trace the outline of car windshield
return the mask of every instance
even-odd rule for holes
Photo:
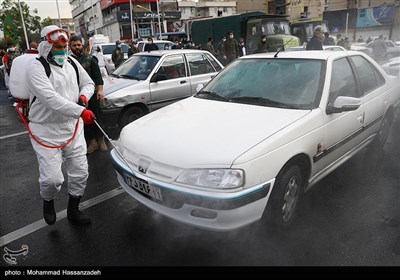
[[[146,80],[152,70],[157,63],[161,57],[156,56],[134,55],[128,60],[116,69],[112,74],[112,76],[123,78],[139,80]]]
[[[102,50],[104,55],[111,54],[112,54],[112,53],[116,47],[115,44],[111,44],[113,45],[102,45]],[[124,53],[127,53],[129,48],[129,46],[125,44],[121,44],[121,47]]]
[[[302,59],[243,59],[234,61],[200,91],[194,97],[221,101],[241,103],[282,108],[312,109],[317,107],[319,103],[323,81],[324,65],[324,61],[320,60]]]

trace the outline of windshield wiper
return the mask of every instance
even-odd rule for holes
[[[233,102],[249,104],[270,106],[282,108],[290,108],[294,109],[298,107],[296,106],[276,101],[267,98],[261,97],[242,96],[244,97],[238,97],[230,99],[229,102]]]
[[[140,80],[140,78],[137,78],[139,77],[133,75],[123,74],[124,75],[120,75],[117,77],[128,78],[129,79]]]
[[[203,98],[208,99],[209,99],[225,101],[227,100],[223,97],[214,92],[206,91],[201,91],[197,93],[196,92],[195,97]]]

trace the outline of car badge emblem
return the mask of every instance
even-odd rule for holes
[[[146,160],[141,158],[139,161],[139,165],[138,168],[139,172],[143,173],[144,174],[146,173],[150,164],[150,161]]]

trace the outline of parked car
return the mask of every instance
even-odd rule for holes
[[[206,51],[198,50],[162,50],[164,51],[141,52],[133,55],[119,67],[108,77],[103,78],[104,82],[104,94],[106,99],[103,106],[104,123],[107,127],[120,128],[133,121],[150,112],[177,101],[195,94],[199,85],[204,85],[222,69],[223,67],[216,58]]]
[[[290,225],[294,218],[302,194],[365,147],[382,147],[387,139],[395,110],[399,107],[400,99],[399,86],[395,77],[387,75],[379,65],[367,55],[356,52],[335,52],[307,51],[258,54],[240,57],[231,63],[195,95],[154,112],[130,124],[123,129],[116,144],[122,156],[113,149],[111,155],[118,180],[127,193],[146,206],[173,219],[189,224],[214,230],[232,230],[259,220],[263,215],[271,227],[283,229]]]
[[[164,45],[167,44],[168,44],[171,49],[174,44],[173,42],[166,40],[153,40],[153,43],[157,45],[159,49],[160,50],[164,50]],[[143,52],[147,43],[147,40],[143,41],[141,41],[137,42],[137,46],[140,52]]]
[[[400,55],[400,46],[396,45],[393,41],[389,40],[385,40],[386,50],[386,58],[388,58],[389,59]],[[373,56],[373,45],[376,41],[372,41],[367,44],[354,44],[351,46],[351,50],[354,50],[363,52],[371,56]]]
[[[115,66],[112,60],[112,54],[116,47],[115,43],[106,43],[102,44],[94,45],[91,49],[90,54],[93,54],[98,45],[100,45],[101,46],[104,58],[105,64],[106,69],[108,74],[110,74],[114,71],[115,67]],[[121,47],[124,53],[124,58],[125,60],[129,57],[128,56],[129,45],[123,43],[122,42]]]
[[[386,71],[387,74],[392,75],[399,77],[399,82],[400,80],[400,56],[399,56],[392,58],[386,63],[380,66]]]

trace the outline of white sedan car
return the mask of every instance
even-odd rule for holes
[[[359,52],[332,52],[308,51],[304,52],[287,52],[250,55],[237,59],[223,70],[196,95],[163,108],[135,121],[124,128],[116,144],[118,151],[112,150],[111,155],[119,182],[129,195],[154,210],[173,219],[196,226],[216,230],[232,230],[259,220],[264,215],[269,225],[279,229],[286,228],[294,219],[301,195],[367,145],[377,151],[384,145],[396,110],[400,102],[400,91],[396,78],[385,73],[379,65],[368,56]]]

